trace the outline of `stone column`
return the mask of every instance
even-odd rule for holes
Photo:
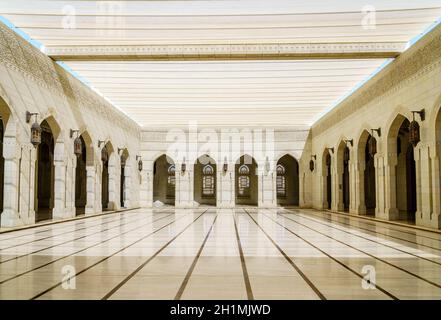
[[[384,162],[384,157],[377,154],[374,157],[375,177],[376,203],[375,216],[381,218],[385,217],[384,211],[385,213],[385,170],[383,160]]]
[[[318,209],[327,210],[329,205],[327,197],[327,187],[328,179],[327,181],[328,173],[326,166],[324,167],[326,168],[322,168],[322,174],[320,177],[320,184],[321,188],[320,189],[321,195],[320,195],[322,200],[321,203],[321,205],[322,207]],[[332,188],[332,180],[331,182],[331,190]]]
[[[132,186],[132,167],[130,166],[126,166],[124,172],[124,188],[123,192],[124,196],[124,206],[125,208],[129,208],[132,202],[131,192]]]
[[[141,173],[140,199],[140,206],[143,207],[152,207],[153,205],[153,162],[151,161],[143,161],[143,169]]]
[[[95,186],[96,174],[96,170],[94,165],[90,165],[86,166],[86,203],[85,214],[91,214],[95,213],[95,204],[96,206],[95,198],[96,190]]]
[[[417,225],[428,227],[433,227],[432,225],[433,203],[433,196],[432,189],[433,185],[432,180],[436,177],[433,171],[429,145],[421,144],[414,150],[414,153],[416,165],[417,183],[417,201],[416,224]]]
[[[277,207],[276,184],[276,173],[273,171],[268,172],[264,172],[264,170],[258,170],[259,173],[258,178],[258,207],[271,208]],[[264,168],[264,163],[263,166]]]
[[[362,215],[366,214],[365,193],[365,161],[360,159],[357,161],[353,161],[355,162],[352,174],[350,175],[354,177],[354,188],[350,198],[353,205],[353,210],[352,212],[357,214]],[[351,197],[353,193],[354,197]]]
[[[331,207],[333,211],[343,211],[343,192],[342,187],[343,171],[340,167],[337,162],[337,158],[336,154],[337,152],[336,150],[332,156],[332,166],[331,171],[332,179],[331,177],[332,185],[332,203]]]
[[[71,157],[73,158],[68,158],[65,162],[65,207],[64,212],[65,210],[65,217],[74,217],[76,214],[75,200],[76,166],[76,161],[77,161],[76,157]]]
[[[5,135],[3,145],[4,169],[4,192],[3,211],[1,215],[1,227],[15,227],[23,224],[18,211],[19,187],[19,153],[20,149],[19,144],[15,137]]]
[[[303,163],[305,162],[299,162],[299,208],[309,208],[313,207],[313,185],[316,180],[317,167],[311,172],[309,168],[309,162]],[[317,191],[321,190],[321,188],[316,188]],[[317,166],[317,160],[314,165]]]
[[[235,163],[228,163],[228,168],[227,172],[223,172],[223,162],[217,162],[220,164],[217,172],[217,207],[222,208],[234,208],[235,204]]]
[[[33,146],[29,144],[21,146],[19,162],[19,169],[20,173],[19,180],[19,196],[18,213],[22,223],[26,225],[35,223],[35,215],[33,207],[34,206],[33,191],[33,186],[34,178],[32,165],[35,164],[35,150]]]
[[[63,219],[67,217],[66,208],[66,162],[64,158],[64,143],[59,141],[55,142],[54,163],[54,199],[53,218],[54,220]],[[75,177],[73,177],[74,182],[73,185],[75,188]]]
[[[384,212],[381,213],[383,218],[389,220],[397,220],[399,216],[399,212],[397,208],[396,199],[396,167],[398,162],[396,155],[390,155],[383,160],[385,160],[384,167],[384,193],[385,197],[384,202]]]
[[[108,171],[109,177],[108,181],[109,187],[109,203],[108,208],[111,210],[118,210],[120,207],[119,201],[120,197],[119,193],[120,173],[120,164],[118,159],[116,159],[120,157],[112,154],[109,162]]]
[[[102,204],[102,174],[103,166],[102,168],[102,163],[100,160],[100,162],[94,165],[95,169],[95,183],[94,187],[95,193],[94,198],[95,202],[94,207],[95,212],[98,213],[103,211]]]
[[[194,208],[194,196],[193,192],[194,186],[194,175],[193,169],[187,163],[186,171],[184,172],[181,171],[181,163],[176,163],[176,178],[175,201],[175,207],[180,208]]]
[[[441,188],[440,183],[441,185],[440,166],[440,158],[438,157],[436,148],[435,147],[431,149],[430,155],[430,159],[432,168],[432,190],[431,188],[433,203],[433,211],[431,217],[431,226],[437,229],[441,229]]]

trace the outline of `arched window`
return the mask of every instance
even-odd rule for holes
[[[209,198],[214,197],[215,189],[215,184],[214,169],[211,165],[207,165],[205,166],[204,166],[202,171],[203,175],[202,182],[202,196],[205,197]]]
[[[210,165],[206,165],[203,169],[203,174],[206,175],[212,175],[214,172],[214,170],[212,166]]]
[[[175,165],[170,165],[168,169],[168,183],[169,185],[173,185],[174,187],[175,183]]]
[[[276,169],[277,175],[276,182],[277,192],[277,196],[280,197],[286,197],[286,176],[285,178],[286,171],[285,167],[283,165],[279,164]]]
[[[247,165],[243,165],[239,168],[239,172],[240,174],[244,174],[248,175],[250,170],[249,171],[249,167]]]
[[[246,165],[241,165],[243,166],[239,167],[238,174],[239,172],[238,179],[238,196],[240,197],[249,198],[250,196],[250,176],[249,178],[250,171],[249,167]]]

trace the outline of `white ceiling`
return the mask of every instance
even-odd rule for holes
[[[117,47],[123,51],[130,46],[167,45],[252,44],[342,44],[352,44],[356,50],[359,45],[367,42],[403,45],[441,17],[441,0],[363,0],[330,0],[204,1],[86,1],[0,0],[0,14],[46,47],[48,51],[84,48]],[[129,60],[107,61],[94,57],[80,61],[66,61],[67,65],[142,126],[186,125],[191,120],[203,125],[246,125],[309,126],[355,86],[372,74],[385,60],[380,58],[287,60],[143,61]],[[367,3],[376,9],[376,29],[363,28],[363,8]]]

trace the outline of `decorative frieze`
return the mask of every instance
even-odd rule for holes
[[[397,59],[350,96],[337,106],[320,120],[312,127],[312,132],[313,136],[318,136],[328,129],[334,126],[368,104],[386,94],[397,90],[406,84],[406,82],[412,78],[429,72],[434,68],[439,67],[441,63],[441,57],[439,53],[441,52],[441,27],[437,27],[428,35],[412,48],[400,55]]]
[[[139,128],[135,121],[131,119],[118,110],[104,99],[95,93],[37,49],[35,48],[3,24],[0,23],[0,62],[17,71],[44,87],[50,89],[52,93],[64,98],[74,100],[80,108],[87,108],[102,117],[104,115],[109,121],[116,122],[126,131],[133,135],[139,136]]]

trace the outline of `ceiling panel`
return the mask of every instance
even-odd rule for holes
[[[250,125],[309,126],[359,84],[382,66],[386,60],[373,55],[369,59],[361,55],[355,58],[343,55],[349,46],[355,56],[369,44],[404,50],[405,44],[439,19],[441,12],[441,0],[371,0],[366,8],[366,0],[322,0],[300,1],[285,0],[167,1],[114,1],[0,0],[0,14],[35,40],[41,42],[49,53],[70,50],[74,53],[64,61],[81,79],[143,126],[185,125],[191,120],[203,125]],[[120,53],[141,46],[157,46],[165,52],[173,46],[182,45],[183,49],[194,50],[195,46],[220,45],[214,52],[230,45],[254,45],[321,45],[325,48],[344,47],[331,58],[322,57],[299,60],[268,60],[262,54],[262,59],[250,61],[236,59],[207,61],[176,61],[144,61],[135,50],[134,58],[123,55],[111,61],[99,53],[114,48]],[[63,61],[63,54],[53,56]],[[75,59],[81,51],[86,55]],[[366,17],[366,10],[375,12]],[[374,25],[364,23],[376,21]]]

